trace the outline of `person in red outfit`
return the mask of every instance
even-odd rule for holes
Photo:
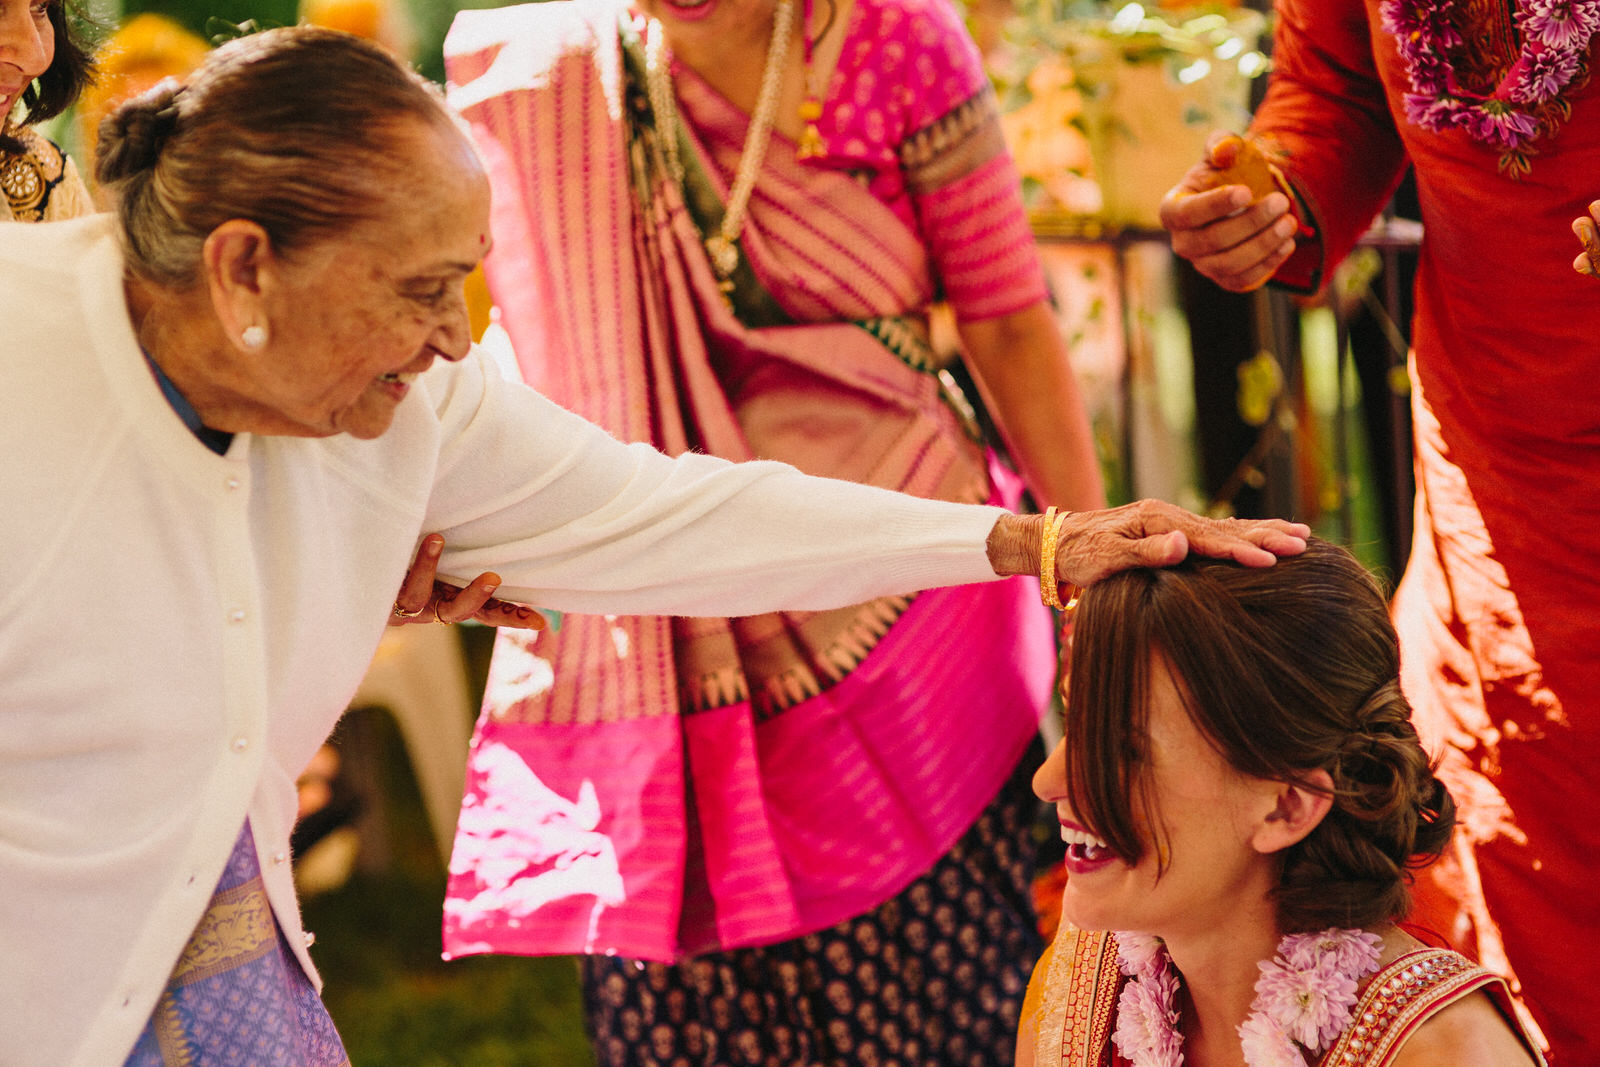
[[[1415,168],[1425,234],[1418,273],[1411,367],[1418,495],[1412,556],[1393,606],[1404,649],[1404,680],[1419,726],[1464,814],[1449,863],[1424,887],[1417,919],[1517,981],[1552,1046],[1552,1063],[1590,1063],[1600,1035],[1591,1002],[1600,981],[1600,892],[1587,868],[1600,843],[1600,825],[1590,816],[1600,792],[1600,658],[1593,653],[1593,614],[1600,588],[1600,342],[1594,332],[1600,289],[1574,269],[1572,233],[1593,234],[1589,211],[1600,181],[1600,96],[1589,74],[1600,13],[1597,0],[1279,0],[1272,82],[1247,136],[1280,166],[1294,197],[1278,190],[1258,199],[1215,173],[1231,160],[1213,157],[1196,165],[1162,202],[1162,216],[1176,251],[1225,288],[1242,291],[1268,280],[1305,291],[1319,287],[1384,204],[1408,164]]]

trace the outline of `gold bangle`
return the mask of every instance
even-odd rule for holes
[[[1048,506],[1044,514],[1040,551],[1040,581],[1041,599],[1045,606],[1059,610],[1065,607],[1060,598],[1060,583],[1055,567],[1060,527],[1071,512],[1057,513],[1055,506]]]

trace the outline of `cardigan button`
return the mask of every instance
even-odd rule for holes
[[[285,853],[280,851],[276,853],[272,857],[274,865],[280,865],[286,862],[287,857]]]
[[[246,612],[242,609],[236,608],[229,612],[228,616],[228,620],[232,623],[236,624],[241,623],[246,619]]]
[[[239,478],[231,475],[226,481],[226,488],[229,490],[236,490],[240,488],[241,482]]]
[[[249,739],[245,736],[241,735],[234,738],[232,742],[232,747],[235,751],[244,752],[249,746]]]
[[[304,943],[306,947],[310,947],[315,944],[316,937],[315,933],[310,931],[305,931],[303,934]]]

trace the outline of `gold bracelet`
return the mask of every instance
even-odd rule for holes
[[[1055,567],[1060,527],[1071,512],[1057,513],[1055,506],[1048,506],[1044,514],[1040,551],[1040,581],[1041,599],[1045,606],[1059,610],[1065,607],[1060,598],[1060,583]]]

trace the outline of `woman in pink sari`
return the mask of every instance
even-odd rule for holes
[[[1047,296],[979,57],[947,0],[659,0],[638,11],[582,0],[460,15],[446,47],[453,103],[470,122],[494,182],[496,248],[485,269],[525,376],[545,393],[618,434],[669,450],[783,459],[804,470],[950,500],[1016,503],[1024,480],[1040,504],[1087,509],[1102,499],[1091,440]],[[1039,947],[1029,897],[1033,813],[1025,765],[1055,665],[1048,613],[1025,593],[944,590],[831,612],[734,619],[574,618],[538,645],[503,634],[475,744],[446,910],[446,952],[583,953],[589,1020],[601,1063],[990,1063],[1009,1057],[1026,977]],[[928,319],[940,299],[953,310],[962,347],[1022,478],[984,449],[967,402],[936,355]]]

